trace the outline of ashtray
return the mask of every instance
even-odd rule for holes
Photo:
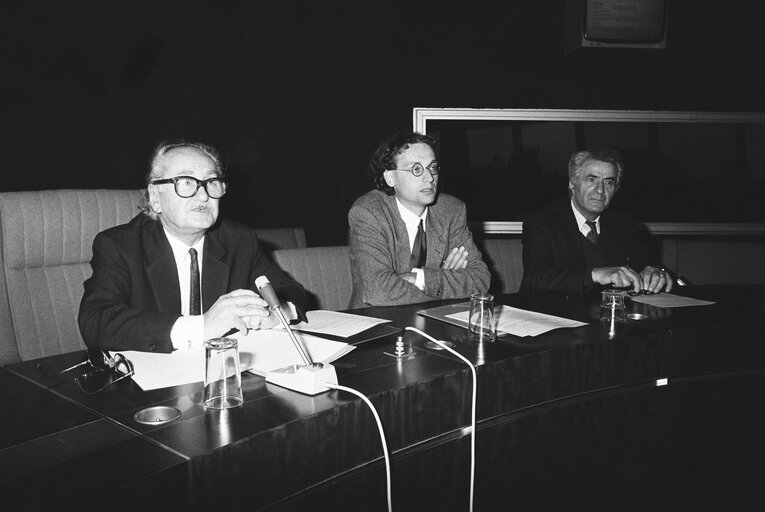
[[[647,315],[639,313],[630,313],[626,315],[628,319],[637,320],[643,320],[647,318]]]
[[[175,420],[181,416],[181,412],[177,408],[166,406],[155,406],[151,407],[145,408],[134,414],[134,419],[136,422],[148,425],[160,425]]]
[[[444,350],[444,346],[443,346],[432,341],[427,341],[424,345],[425,347],[436,350]],[[454,347],[454,343],[446,341],[441,341],[442,344],[452,348]]]

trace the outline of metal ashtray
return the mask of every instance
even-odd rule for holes
[[[647,315],[639,313],[630,313],[626,315],[628,319],[635,320],[643,320],[647,318]]]
[[[155,406],[151,407],[145,408],[134,414],[134,419],[136,422],[148,425],[160,425],[175,420],[181,416],[181,412],[177,408],[166,406]]]
[[[444,346],[443,346],[432,341],[427,341],[424,345],[425,347],[430,348],[436,350],[444,350]],[[454,346],[454,343],[446,341],[441,341],[442,344],[451,348],[455,347]]]

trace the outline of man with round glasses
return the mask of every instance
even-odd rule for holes
[[[357,199],[348,213],[353,287],[350,307],[408,304],[438,299],[461,298],[489,290],[490,274],[474,243],[466,222],[466,209],[464,203],[452,196],[438,193],[439,168],[437,158],[437,143],[432,137],[417,133],[402,133],[381,144],[375,152],[370,164],[376,188]]]
[[[266,275],[280,299],[289,304],[282,308],[292,318],[302,314],[305,298],[303,287],[290,278],[265,256],[252,229],[231,221],[218,219],[220,199],[226,194],[227,185],[220,156],[214,148],[197,142],[162,142],[154,151],[147,180],[147,200],[142,212],[126,224],[109,229],[97,235],[93,244],[92,275],[86,282],[79,315],[80,330],[88,347],[106,350],[129,350],[167,352],[179,349],[201,348],[204,340],[225,335],[230,331],[269,328],[279,323],[275,315],[271,315],[266,303],[254,290],[256,277]]]

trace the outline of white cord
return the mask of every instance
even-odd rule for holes
[[[473,511],[475,473],[475,458],[476,406],[476,401],[477,379],[475,368],[473,364],[466,358],[451,348],[441,341],[437,340],[425,333],[413,327],[406,327],[405,329],[415,332],[428,339],[450,352],[465,362],[471,369],[473,380],[471,419],[471,449],[470,504],[470,511]]]
[[[354,389],[336,384],[329,383],[325,383],[326,386],[330,388],[346,391],[356,395],[366,402],[366,403],[370,408],[376,421],[379,431],[381,439],[385,462],[386,468],[387,497],[388,507],[388,511],[392,512],[391,474],[390,463],[388,451],[383,428],[381,421],[377,412],[370,400],[366,396]]]

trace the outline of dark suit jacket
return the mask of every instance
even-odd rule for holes
[[[170,335],[171,327],[180,316],[181,304],[178,274],[172,250],[160,222],[140,214],[127,223],[107,230],[98,234],[93,242],[92,275],[84,284],[84,294],[81,302],[78,321],[83,338],[88,347],[109,350],[127,350],[169,352],[173,350]],[[221,295],[237,289],[255,289],[254,280],[263,274],[269,279],[282,303],[291,301],[301,312],[305,301],[305,293],[301,285],[290,278],[268,259],[260,248],[253,230],[241,224],[222,220],[207,232],[204,247],[202,274],[202,311],[207,311]]]
[[[583,236],[579,230],[570,203],[570,199],[551,204],[528,218],[523,225],[523,276],[521,291],[542,290],[582,294],[597,288],[591,277],[592,267],[586,265]],[[630,266],[639,272],[647,265],[656,263],[652,258],[638,224],[624,215],[609,209],[600,216],[600,226],[601,230],[598,245],[603,266],[622,266],[627,264],[628,257]]]
[[[427,258],[424,270],[425,290],[421,291],[413,284],[404,280],[399,274],[411,271],[409,240],[405,224],[400,215],[394,195],[386,195],[383,191],[373,190],[357,199],[348,214],[350,228],[349,239],[352,269],[353,289],[350,307],[361,307],[367,305],[394,305],[414,303],[440,299],[469,297],[473,293],[488,291],[490,279],[489,271],[472,239],[472,235],[466,223],[466,208],[463,202],[447,194],[440,194],[436,202],[430,206],[426,223],[427,247]],[[453,248],[464,246],[468,252],[467,268],[458,270],[443,270],[441,265]]]

